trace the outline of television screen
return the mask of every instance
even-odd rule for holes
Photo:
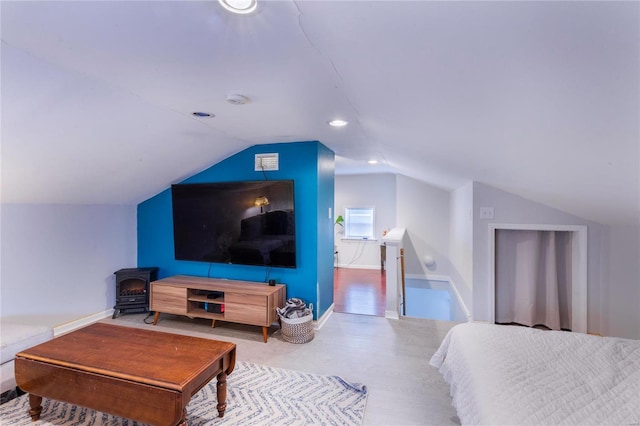
[[[180,260],[296,268],[296,251],[294,205],[294,189],[292,180],[280,180],[278,181],[257,181],[181,184],[172,185],[172,196],[175,258]]]

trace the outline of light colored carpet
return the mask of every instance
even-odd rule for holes
[[[227,377],[227,408],[224,418],[217,418],[215,379],[193,396],[187,407],[188,426],[208,425],[362,425],[367,397],[367,391],[365,385],[348,383],[338,376],[325,376],[257,365],[246,362],[237,362],[234,372]],[[139,426],[139,423],[70,404],[44,398],[41,420],[33,423],[28,414],[28,395],[24,395],[0,406],[0,425],[86,425]]]

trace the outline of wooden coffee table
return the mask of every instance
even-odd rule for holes
[[[234,370],[236,345],[232,343],[101,323],[96,323],[18,353],[15,360],[15,375],[18,386],[29,394],[30,408],[29,413],[34,421],[40,418],[42,397],[63,401],[145,423],[162,426],[186,425],[186,407],[191,397],[217,375],[217,410],[221,418],[226,410],[226,377]]]

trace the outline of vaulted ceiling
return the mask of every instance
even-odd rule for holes
[[[1,132],[2,202],[21,203],[137,203],[180,180],[254,144],[310,140],[318,140],[337,153],[336,173],[401,173],[449,190],[474,179],[599,223],[637,224],[640,216],[640,87],[640,11],[638,2],[328,1],[262,1],[251,15],[231,15],[215,1],[1,1]],[[227,103],[228,94],[242,94],[250,99],[244,106]],[[326,123],[335,117],[350,121],[345,128],[332,128]],[[193,111],[211,112],[214,118],[195,118]],[[376,167],[366,164],[369,159],[380,160]]]

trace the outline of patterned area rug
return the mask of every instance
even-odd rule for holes
[[[222,420],[217,415],[215,379],[193,396],[187,408],[189,426],[208,425],[362,425],[367,397],[366,386],[359,384],[351,384],[336,376],[324,376],[262,366],[245,362],[237,362],[234,372],[228,376],[227,393],[227,410]],[[0,425],[86,425],[141,426],[140,423],[70,404],[44,398],[41,419],[37,422],[30,422],[28,395],[24,395],[0,406]]]

